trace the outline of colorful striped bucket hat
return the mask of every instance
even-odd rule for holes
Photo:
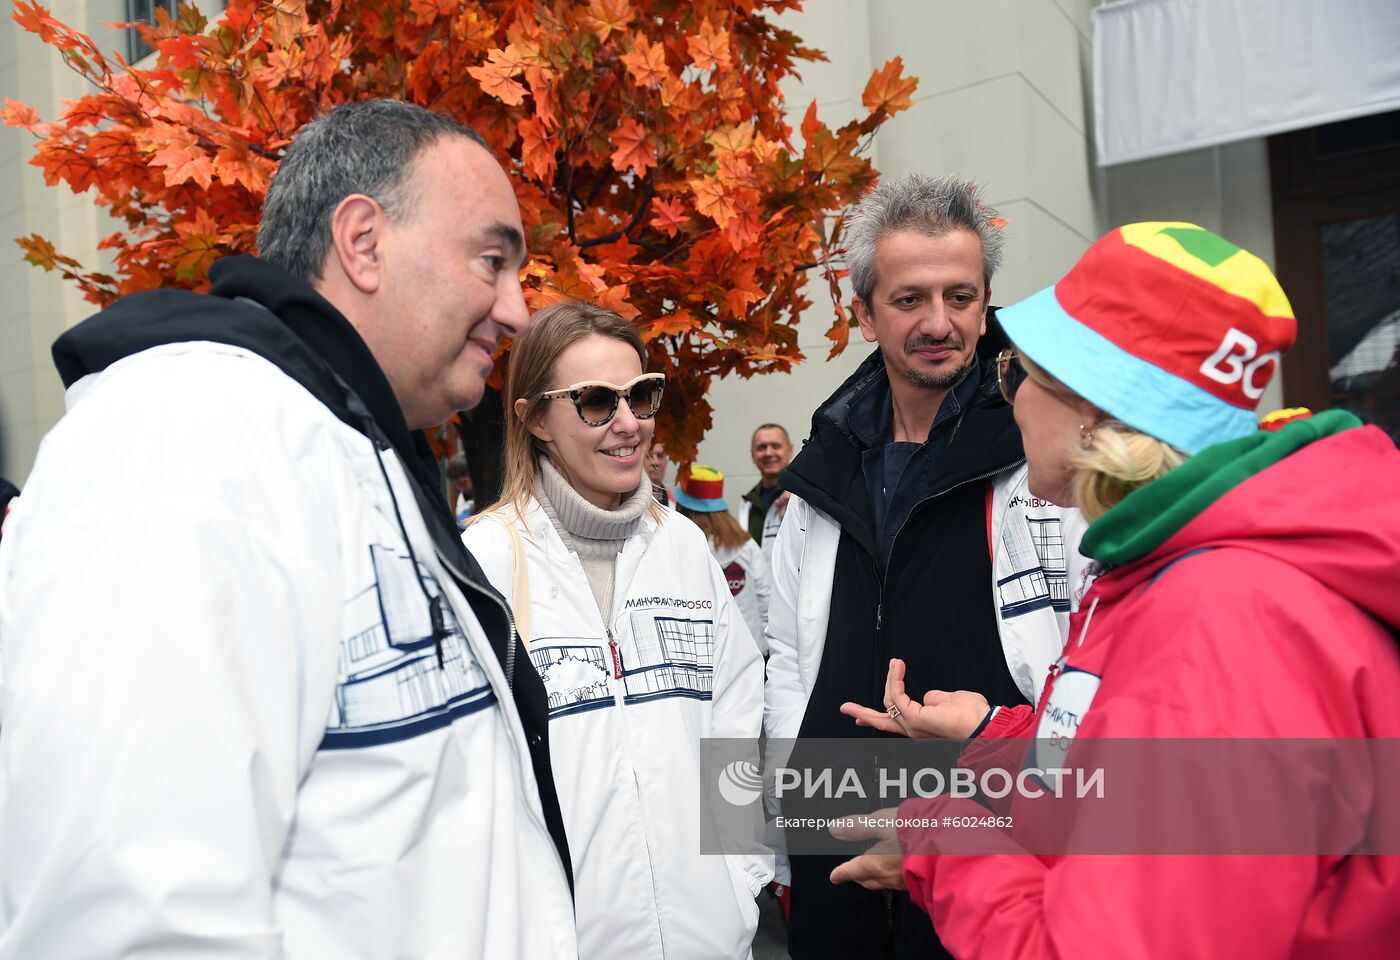
[[[1268,267],[1257,257],[1195,224],[1147,221],[1121,227],[1094,243],[1067,275],[1055,285],[998,312],[998,319],[1018,350],[1065,385],[1109,415],[1190,454],[1212,444],[1241,436],[1257,429],[1255,411],[1269,381],[1296,335],[1296,322],[1289,301]]]
[[[695,464],[689,467],[688,472],[683,472],[678,485],[673,494],[678,504],[696,512],[720,512],[728,509],[723,492],[724,476],[722,472],[707,466]]]

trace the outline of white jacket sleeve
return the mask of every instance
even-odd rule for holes
[[[767,626],[766,630],[769,652],[764,699],[764,732],[770,738],[793,738],[797,736],[806,707],[807,693],[803,688],[799,665],[798,598],[806,529],[811,509],[800,498],[793,496],[790,500],[775,546],[770,571]]]
[[[715,642],[710,737],[752,740],[755,758],[762,727],[764,664],[756,642],[729,591],[726,578],[713,559],[707,557],[712,573],[714,595],[718,600],[715,616]],[[773,877],[774,870],[772,853],[731,854],[731,861],[740,874],[752,896],[756,896]]]
[[[201,385],[195,377],[162,381],[163,396],[104,382],[73,422],[65,420],[46,440],[20,510],[7,528],[0,566],[0,622],[5,676],[0,824],[0,958],[269,958],[281,956],[281,935],[271,906],[274,877],[295,811],[298,786],[322,736],[334,689],[341,599],[336,541],[306,539],[331,484],[299,484],[293,466],[277,448],[295,428],[235,412],[255,401]]]
[[[755,572],[754,589],[761,634],[754,637],[759,646],[761,654],[766,657],[768,652],[766,633],[766,627],[771,595],[771,576],[767,560],[758,544],[751,542],[745,545],[745,549],[751,556],[750,566]]]
[[[790,500],[775,543],[770,570],[767,625],[768,655],[764,693],[764,732],[769,741],[764,774],[765,784],[771,784],[773,767],[786,762],[786,756],[776,756],[778,742],[797,737],[806,708],[807,694],[803,688],[799,665],[797,605],[806,527],[811,510],[799,497],[793,496]],[[791,883],[790,868],[786,856],[779,853],[775,865],[775,880],[784,884]],[[770,796],[767,800],[771,809],[776,809],[776,803]]]

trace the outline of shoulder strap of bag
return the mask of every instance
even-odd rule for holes
[[[517,632],[527,652],[530,650],[532,639],[530,615],[530,586],[524,545],[518,529],[513,520],[502,512],[493,511],[485,514],[501,525],[510,539],[513,558],[512,575],[512,598],[511,605]]]

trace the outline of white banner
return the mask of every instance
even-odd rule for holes
[[[1099,165],[1107,166],[1400,109],[1400,0],[1120,0],[1094,9],[1094,114]]]

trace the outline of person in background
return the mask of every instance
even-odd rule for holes
[[[758,545],[728,512],[723,490],[724,476],[720,471],[701,465],[693,465],[683,472],[675,496],[677,510],[696,524],[706,536],[716,560],[727,580],[730,591],[762,652],[766,655],[765,629],[769,596],[767,564]]]
[[[775,423],[766,423],[756,428],[751,439],[751,459],[760,473],[760,482],[743,495],[739,508],[738,522],[763,549],[764,556],[771,562],[773,546],[787,506],[789,495],[782,487],[781,474],[792,459],[793,447],[787,429]]]
[[[301,129],[284,149],[261,211],[257,256],[226,257],[213,264],[209,293],[169,289],[132,294],[64,333],[52,347],[68,409],[43,444],[0,546],[0,655],[5,682],[0,766],[0,959],[130,957],[567,960],[577,955],[567,847],[551,774],[544,686],[521,660],[508,609],[461,543],[424,430],[479,402],[500,339],[521,337],[530,320],[519,281],[526,241],[511,180],[479,135],[446,115],[401,101],[369,99],[339,106]]]
[[[1097,241],[1058,284],[1000,312],[1013,345],[999,356],[999,381],[1024,439],[1033,495],[1079,508],[1091,522],[1081,546],[1100,571],[1072,619],[1070,637],[1038,706],[992,707],[981,694],[909,682],[898,659],[890,665],[881,710],[848,702],[841,709],[867,727],[919,737],[972,738],[961,763],[974,767],[976,753],[1006,754],[1021,736],[1029,741],[997,766],[1049,768],[1093,763],[1099,745],[1150,738],[1201,739],[1191,772],[1207,764],[1213,738],[1253,738],[1250,755],[1271,744],[1233,811],[1210,805],[1206,788],[1163,764],[1130,800],[1144,838],[1163,824],[1210,824],[1284,812],[1292,842],[1319,852],[1282,855],[1024,854],[1013,833],[997,846],[1012,855],[940,855],[937,832],[899,830],[905,859],[865,856],[838,869],[838,879],[910,890],[958,958],[1027,958],[1128,956],[1391,957],[1400,941],[1400,856],[1382,839],[1378,856],[1351,853],[1385,816],[1394,841],[1395,797],[1376,790],[1395,770],[1392,760],[1344,766],[1299,744],[1394,743],[1400,728],[1400,454],[1385,433],[1345,412],[1283,411],[1256,429],[1255,408],[1296,332],[1291,306],[1266,264],[1228,241],[1190,223],[1136,223]],[[900,814],[937,817],[967,813],[961,802],[908,801]],[[1008,811],[1018,828],[1035,816],[1036,799],[1015,796]],[[1066,817],[1055,820],[1060,834],[1081,837],[1085,827]],[[1331,842],[1315,838],[1342,825],[1351,834]],[[1070,743],[1081,760],[1065,762]]]
[[[772,875],[772,856],[708,856],[701,854],[701,738],[758,738],[762,709],[762,658],[701,531],[692,522],[657,503],[643,468],[664,390],[664,375],[646,372],[647,352],[635,326],[602,306],[573,302],[550,306],[533,316],[531,332],[513,343],[508,374],[503,498],[471,523],[462,537],[495,586],[509,599],[530,654],[522,668],[536,670],[548,694],[553,765],[573,860],[581,960],[715,960],[748,958],[759,916],[755,898]]]
[[[1034,497],[1027,491],[1025,456],[1010,408],[997,390],[995,356],[1005,345],[988,301],[1003,242],[994,211],[978,202],[976,185],[955,177],[886,179],[848,215],[845,237],[861,335],[878,346],[813,416],[810,437],[781,477],[792,498],[773,550],[765,718],[771,761],[783,767],[788,744],[800,759],[804,741],[861,735],[839,711],[842,702],[878,699],[889,659],[903,657],[915,684],[943,683],[980,691],[991,702],[1009,706],[1036,702],[1048,668],[1062,648],[1078,564],[1079,515]],[[831,884],[830,873],[844,858],[811,854],[791,857],[789,952],[793,960],[943,957],[928,916],[903,895]]]
[[[457,456],[448,461],[447,472],[449,496],[453,505],[453,510],[459,529],[463,529],[475,510],[475,502],[473,498],[473,482],[465,457]]]
[[[21,494],[19,488],[9,480],[0,477],[0,535],[3,535],[3,524],[10,510],[11,502]]]
[[[662,506],[674,507],[674,499],[665,484],[665,475],[669,461],[666,455],[663,444],[659,441],[652,441],[647,449],[644,460],[645,471],[649,479],[653,495]]]

